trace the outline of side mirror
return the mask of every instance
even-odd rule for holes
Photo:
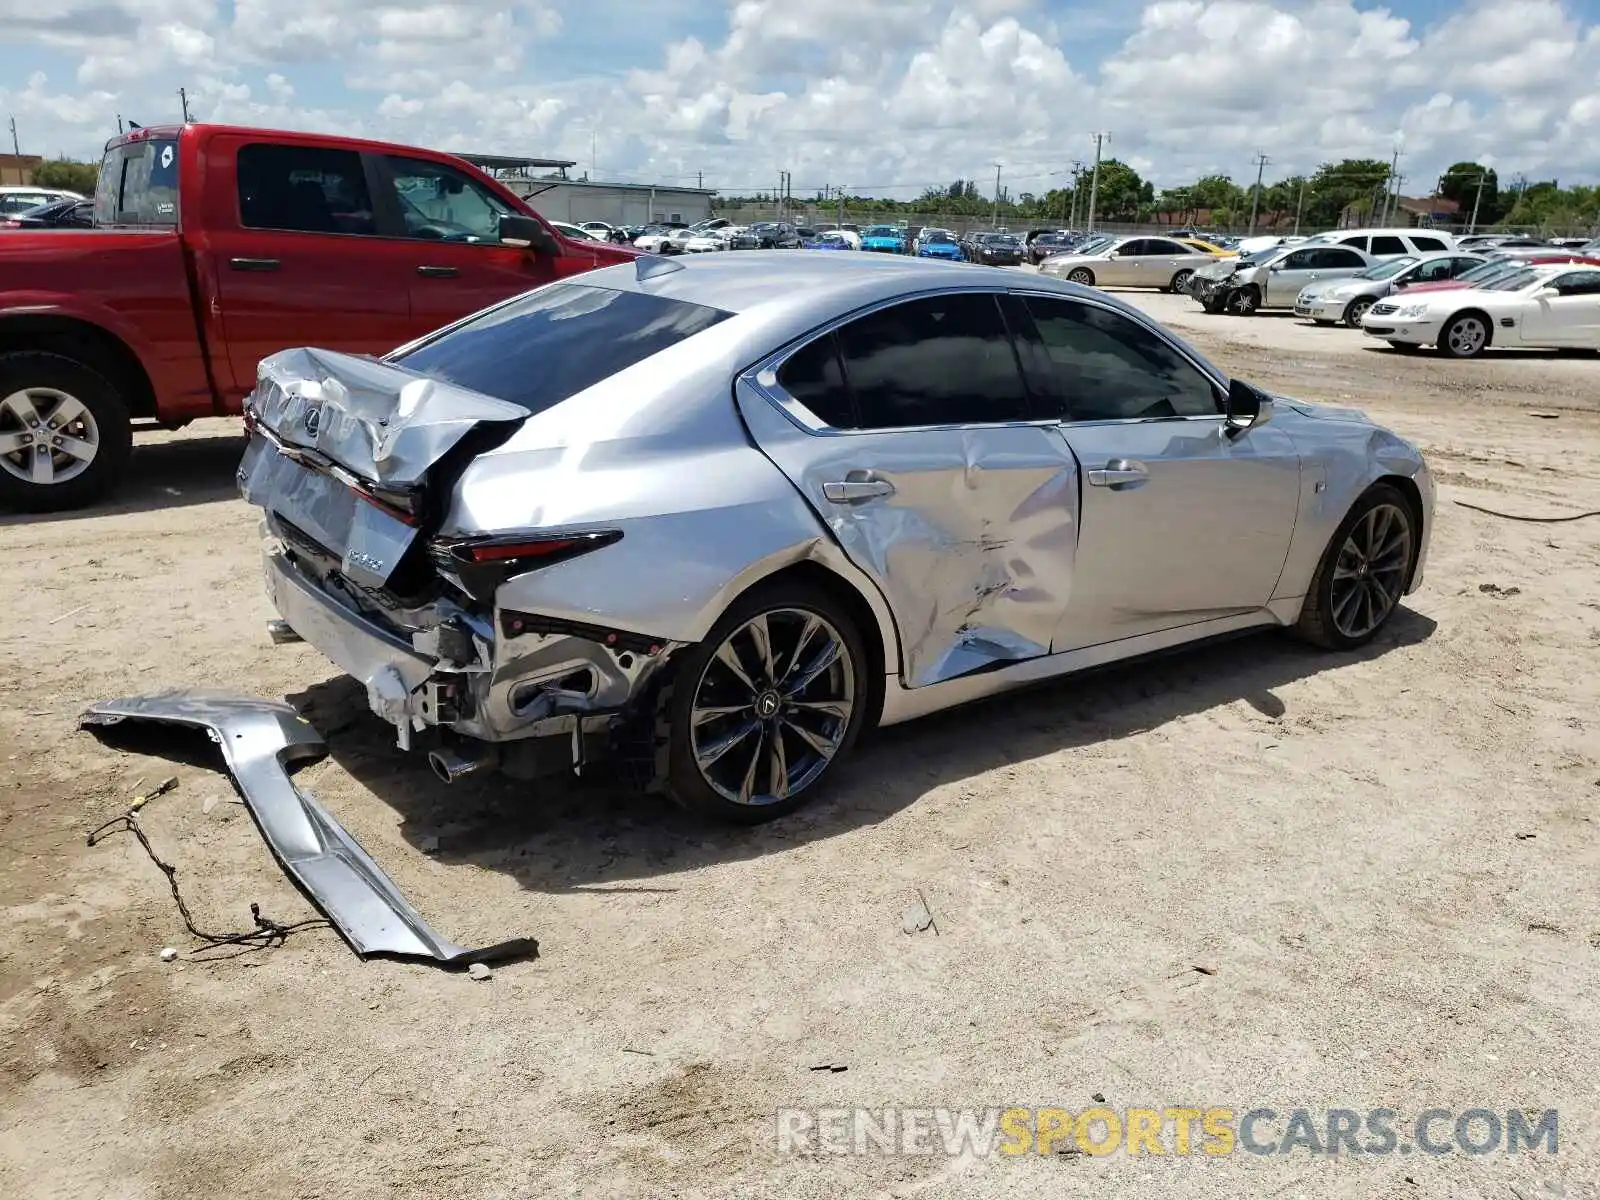
[[[1120,257],[1120,251],[1111,251],[1108,255],[1108,260],[1114,260]]]
[[[1253,428],[1268,423],[1272,412],[1272,399],[1259,389],[1239,379],[1232,379],[1230,384],[1226,402],[1224,430],[1227,437],[1236,437]]]
[[[498,230],[501,243],[508,245],[527,247],[538,253],[556,257],[560,256],[560,248],[555,238],[543,224],[534,218],[519,214],[505,214],[499,217]]]
[[[1533,294],[1533,298],[1538,299],[1546,299],[1555,298],[1561,295],[1560,290],[1555,287],[1547,286],[1539,289]]]

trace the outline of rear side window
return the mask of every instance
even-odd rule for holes
[[[417,372],[520,405],[535,415],[615,374],[677,344],[729,317],[726,311],[662,297],[569,283],[547,287],[484,313],[391,361]]]
[[[1371,240],[1371,253],[1376,256],[1396,256],[1408,253],[1407,248],[1401,238],[1394,236],[1374,236]],[[1421,246],[1421,239],[1417,239],[1419,249],[1429,249],[1434,247]]]
[[[1442,251],[1448,248],[1444,242],[1437,237],[1413,234],[1410,238],[1417,249],[1425,251]]]
[[[283,144],[253,144],[240,147],[237,158],[237,183],[241,225],[250,228],[297,232],[372,235],[375,231],[373,209],[360,155],[352,151]]]
[[[1340,245],[1352,247],[1363,251],[1367,251],[1369,239],[1366,235],[1359,235],[1347,238],[1343,238],[1338,241]]]
[[[1312,252],[1314,256],[1311,265],[1318,269],[1337,269],[1350,268],[1359,269],[1366,266],[1366,262],[1354,251],[1341,247],[1319,249]]]
[[[846,379],[856,401],[861,428],[876,429],[926,425],[989,423],[1030,419],[1029,403],[1017,358],[995,296],[982,293],[963,293],[907,301],[865,316],[841,328],[837,333]]]
[[[791,356],[778,372],[778,382],[788,394],[824,423],[835,428],[854,428],[857,424],[853,401],[844,380],[842,365],[834,336],[830,333],[812,342]]]
[[[149,227],[175,227],[178,222],[179,155],[177,139],[153,139],[123,144],[107,152],[101,165],[94,202],[95,224]]]

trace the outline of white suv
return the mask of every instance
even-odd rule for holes
[[[1418,256],[1436,252],[1455,251],[1457,247],[1454,237],[1447,232],[1431,229],[1399,228],[1365,228],[1361,229],[1335,230],[1316,235],[1301,245],[1333,245],[1350,246],[1378,260],[1405,255]]]

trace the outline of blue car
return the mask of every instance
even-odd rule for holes
[[[862,232],[862,250],[887,253],[902,254],[906,251],[905,232],[897,227],[885,225],[873,225]]]
[[[959,243],[952,233],[936,231],[924,235],[918,242],[917,257],[946,259],[952,261],[962,261],[963,256]]]
[[[841,233],[830,231],[820,232],[812,241],[803,244],[802,248],[810,250],[848,250],[852,249],[850,242]]]

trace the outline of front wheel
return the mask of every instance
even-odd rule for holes
[[[871,691],[865,646],[849,614],[827,593],[814,587],[782,583],[754,590],[736,602],[703,641],[680,655],[673,683],[661,700],[667,791],[690,811],[733,823],[758,824],[792,812],[811,797],[836,760],[850,751],[866,718]]]
[[[1388,484],[1377,484],[1362,495],[1330,540],[1314,577],[1295,631],[1307,640],[1329,649],[1352,649],[1368,643],[1391,618],[1411,578],[1421,536],[1412,509],[1400,492]]]
[[[1225,300],[1224,309],[1229,314],[1239,316],[1251,316],[1257,311],[1260,301],[1259,293],[1253,284],[1231,291]]]
[[[113,385],[99,373],[72,358],[44,352],[0,353],[0,507],[29,512],[54,512],[82,507],[100,497],[120,476],[131,450],[131,426],[127,408]]]
[[[1440,333],[1437,348],[1440,354],[1455,358],[1471,358],[1480,355],[1489,343],[1489,331],[1485,319],[1475,314],[1461,314],[1449,321]]]
[[[1352,300],[1348,306],[1343,316],[1344,323],[1351,328],[1360,329],[1362,319],[1375,302],[1372,297],[1361,296]]]

